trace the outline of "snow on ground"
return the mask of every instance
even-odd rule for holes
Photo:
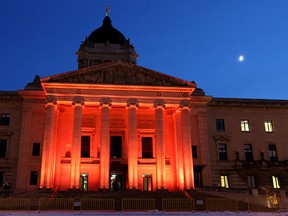
[[[73,211],[69,212],[65,211],[40,211],[42,212],[36,211],[17,212],[15,211],[0,211],[0,216],[26,216],[30,215],[35,216],[95,216],[93,215],[98,216],[102,215],[107,216],[123,216],[127,215],[130,216],[134,215],[139,216],[173,216],[177,215],[178,216],[189,216],[187,215],[196,216],[230,216],[234,215],[241,216],[288,216],[287,212],[283,213],[273,212],[256,212],[258,213],[250,212],[227,212],[229,211],[221,212],[166,212],[160,211],[138,212],[84,212],[76,211],[78,212]]]

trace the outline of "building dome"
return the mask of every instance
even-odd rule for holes
[[[112,26],[112,23],[110,18],[108,17],[110,16],[106,16],[103,21],[103,25],[99,28],[92,32],[88,38],[88,40],[94,43],[104,43],[108,42],[111,44],[119,44],[124,45],[127,40],[123,34]]]
[[[123,61],[132,63],[136,65],[136,60],[138,56],[135,51],[134,46],[130,44],[130,39],[127,40],[123,34],[112,26],[112,22],[107,14],[105,18],[104,18],[102,26],[93,31],[82,43],[77,53],[78,59],[78,69],[94,66],[95,65],[113,61]]]

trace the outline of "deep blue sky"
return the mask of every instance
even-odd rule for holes
[[[1,53],[0,60],[1,75],[0,90],[14,90],[21,89],[37,75],[43,77],[73,70],[77,68],[77,59],[75,53],[79,48],[80,44],[92,31],[101,26],[105,15],[105,7],[107,2],[111,10],[109,15],[112,20],[112,25],[123,33],[134,44],[136,51],[139,55],[138,65],[190,81],[194,81],[209,95],[216,97],[277,99],[288,99],[288,0],[120,0],[108,0],[104,1],[96,0],[11,0],[1,1],[0,10],[0,49]],[[238,58],[241,54],[245,56],[245,60],[239,63]]]

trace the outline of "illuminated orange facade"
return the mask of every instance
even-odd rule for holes
[[[205,127],[205,120],[199,123],[198,119],[205,118],[205,113],[200,113],[209,98],[199,96],[193,99],[193,93],[197,87],[195,83],[189,82],[148,69],[136,65],[137,55],[129,41],[117,30],[112,27],[110,18],[106,16],[101,27],[95,30],[81,45],[77,54],[79,66],[78,70],[42,78],[36,77],[34,81],[26,86],[25,90],[18,91],[23,100],[21,135],[16,190],[54,189],[59,186],[60,190],[76,189],[97,191],[103,189],[134,189],[151,191],[160,190],[176,191],[186,189],[194,189],[195,185],[194,176],[194,166],[198,167],[199,173],[206,164],[200,156],[194,165],[192,157],[192,142],[201,143],[195,139],[202,139],[207,146],[207,139],[203,137],[192,138],[193,132]],[[40,144],[41,157],[30,156],[26,148],[34,149],[36,143]],[[31,176],[27,175],[23,170],[29,173],[39,174],[37,184],[31,185]],[[197,178],[196,185],[200,184],[202,173],[201,178]],[[203,158],[207,160],[208,156],[203,153]]]
[[[214,98],[207,96],[196,84],[136,65],[138,55],[123,34],[113,27],[110,18],[106,16],[101,27],[92,32],[84,41],[77,52],[78,66],[77,70],[41,78],[36,76],[33,82],[27,84],[25,89],[11,92],[0,91],[0,191],[3,183],[9,183],[12,191],[19,192],[39,191],[37,189],[84,190],[92,191],[107,190],[134,190],[147,191],[166,190],[171,191],[188,190],[196,188],[218,188],[246,190],[253,194],[275,192],[284,195],[288,188],[286,181],[288,177],[287,131],[288,125],[288,100],[282,100]]]

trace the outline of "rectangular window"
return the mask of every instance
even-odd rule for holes
[[[38,171],[31,171],[30,174],[30,185],[37,185],[38,183]]]
[[[152,137],[142,137],[142,158],[153,158],[153,142]]]
[[[221,176],[220,182],[221,186],[221,187],[228,188],[229,188],[229,181],[228,176],[225,175]]]
[[[2,171],[0,171],[0,187],[3,187],[4,181],[4,172]]]
[[[122,136],[111,136],[110,140],[111,144],[110,142],[111,147],[110,151],[111,155],[111,158],[122,158]]]
[[[152,175],[143,175],[143,191],[152,191]]]
[[[192,156],[193,158],[197,158],[197,146],[193,145],[192,148]]]
[[[216,130],[219,131],[225,131],[225,126],[224,119],[216,119]]]
[[[244,151],[245,161],[253,161],[253,156],[252,145],[250,144],[244,144]]]
[[[0,158],[5,158],[7,153],[7,140],[5,139],[0,139]]]
[[[270,159],[270,161],[275,162],[279,161],[278,160],[276,146],[275,144],[268,144],[268,151]]]
[[[256,187],[255,180],[255,176],[247,176],[247,180],[248,188],[255,188]]]
[[[278,189],[280,188],[279,178],[275,176],[272,176],[272,178],[273,188]]]
[[[241,131],[244,132],[249,132],[250,130],[249,121],[247,120],[241,120]]]
[[[269,132],[267,133],[271,132],[270,133],[274,131],[273,128],[273,126],[272,121],[264,121],[264,126],[265,132]]]
[[[0,125],[7,125],[7,127],[10,123],[10,114],[8,113],[1,113],[0,120]]]
[[[40,156],[40,143],[33,143],[32,156]]]
[[[81,157],[85,158],[89,158],[90,156],[90,136],[82,136],[81,139]]]
[[[227,149],[227,148],[226,144],[218,144],[219,159],[219,160],[223,161],[228,160]]]

